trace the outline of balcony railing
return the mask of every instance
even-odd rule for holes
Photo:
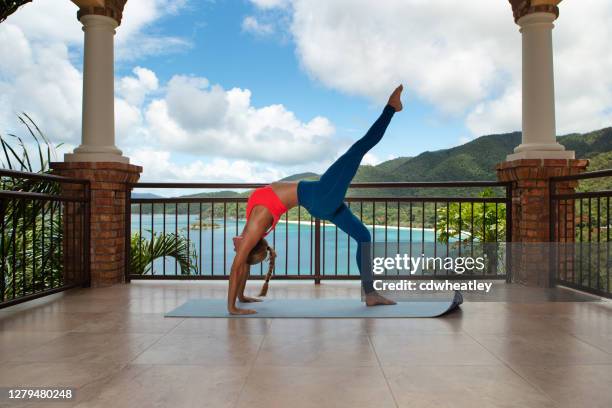
[[[2,239],[0,243],[1,278],[0,283],[0,307],[4,307],[88,283],[89,277],[89,212],[90,194],[88,181],[45,174],[29,173],[6,170],[0,170],[0,235]]]
[[[482,243],[497,244],[495,256],[500,258],[483,272],[459,275],[451,271],[436,269],[411,277],[506,279],[507,273],[503,243],[511,241],[511,187],[508,183],[490,182],[439,182],[435,183],[353,183],[345,200],[347,205],[369,229],[376,247],[391,251],[404,250],[410,254],[451,255],[472,254],[484,251]],[[213,193],[168,198],[132,196],[126,205],[132,219],[127,228],[129,254],[126,279],[228,279],[234,254],[232,238],[240,234],[245,223],[245,212],[248,191],[264,184],[208,183],[139,183],[132,186],[136,193],[140,190],[175,192],[183,190],[218,191]],[[327,279],[359,279],[355,259],[356,244],[343,232],[330,222],[312,217],[304,208],[298,207],[286,213],[268,239],[277,252],[275,277],[287,279],[312,279],[316,282]],[[268,269],[265,263],[251,268],[251,277],[261,278]],[[181,262],[170,254],[180,247],[189,254]],[[145,266],[142,260],[151,260]],[[356,189],[363,193],[355,196]]]
[[[612,170],[582,173],[577,175],[550,178],[550,231],[551,241],[556,243],[555,267],[557,271],[557,283],[606,297],[612,297],[612,282],[611,278],[612,262],[610,246],[612,245],[611,232],[612,227],[610,201],[612,190],[606,187],[612,185]],[[575,192],[564,191],[563,184],[569,182],[579,185]],[[598,182],[603,188],[595,186],[592,182]]]

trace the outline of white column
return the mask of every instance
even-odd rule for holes
[[[556,14],[545,12],[535,12],[522,17],[516,22],[521,26],[522,40],[522,143],[514,149],[514,153],[507,156],[507,160],[528,159],[572,159],[576,156],[573,151],[566,151],[564,147],[556,141],[555,110],[552,34],[553,22],[556,18]]]
[[[81,145],[75,149],[73,154],[65,154],[65,161],[76,162],[121,162],[125,163],[130,162],[115,145],[114,98],[114,39],[115,29],[118,25],[117,21],[110,17],[88,14],[80,18],[84,33],[83,95],[82,118],[82,138]]]

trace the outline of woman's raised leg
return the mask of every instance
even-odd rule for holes
[[[390,98],[382,113],[363,137],[357,141],[325,171],[316,184],[315,192],[316,196],[316,204],[320,213],[328,213],[332,212],[342,204],[349,185],[354,177],[365,154],[377,144],[382,138],[395,112],[402,109],[400,97],[403,87],[399,86],[393,93]]]
[[[336,209],[342,203],[349,185],[354,177],[365,154],[381,140],[391,120],[395,111],[391,106],[387,105],[381,115],[364,136],[356,142],[326,170],[324,174],[319,178],[317,189],[317,201],[322,205],[327,207],[329,211]]]

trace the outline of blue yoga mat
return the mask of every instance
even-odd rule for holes
[[[431,301],[423,300],[398,302],[398,305],[388,306],[367,307],[358,299],[272,299],[257,303],[244,304],[241,306],[257,310],[257,314],[234,316],[227,312],[227,303],[225,299],[191,299],[175,309],[165,314],[166,317],[239,318],[395,318],[418,317],[436,317],[441,316],[457,308],[462,302],[462,296],[458,291],[447,300],[436,299]]]

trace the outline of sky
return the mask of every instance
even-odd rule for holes
[[[482,135],[521,130],[521,37],[507,0],[472,0],[457,7],[456,0],[129,0],[115,38],[115,83],[116,143],[132,163],[144,166],[142,181],[268,182],[303,171],[321,172],[368,128],[378,115],[396,84],[404,83],[404,111],[396,115],[384,139],[364,158],[364,164],[376,164],[392,158],[456,146]],[[73,150],[80,143],[83,33],[76,17],[77,6],[67,0],[33,0],[0,25],[0,132],[26,135],[16,118],[19,112],[27,112],[55,143],[63,143],[58,154]],[[560,6],[560,17],[553,32],[555,62],[557,133],[587,132],[612,125],[612,1],[606,0],[564,0]]]

